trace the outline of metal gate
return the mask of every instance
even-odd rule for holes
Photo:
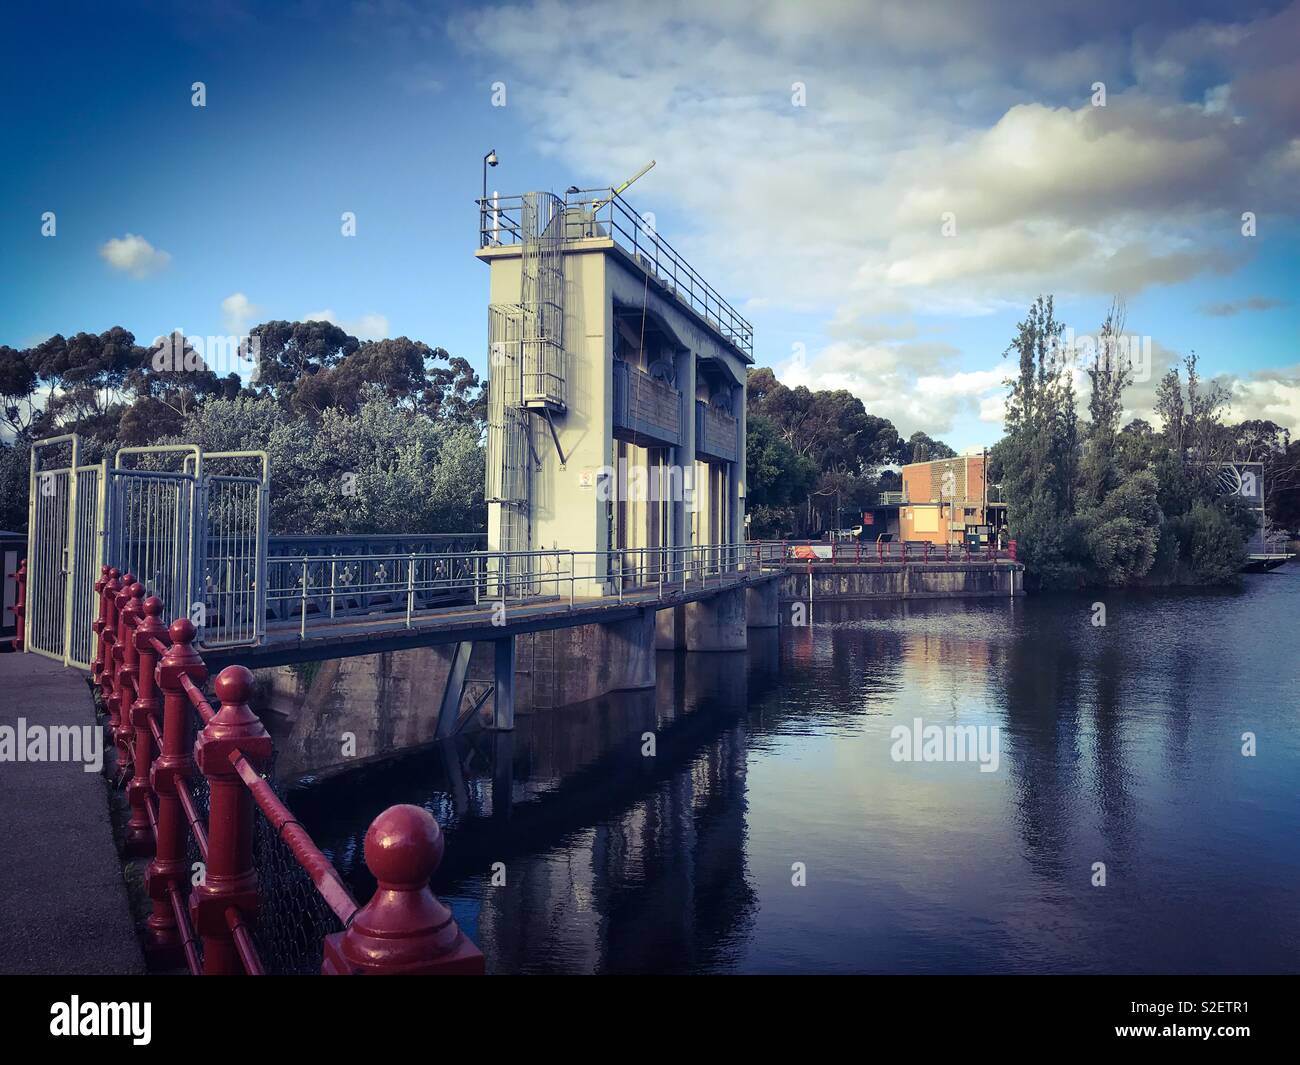
[[[264,634],[269,493],[268,460],[264,452],[204,452],[196,444],[120,448],[111,466],[78,466],[81,442],[74,434],[37,442],[32,449],[29,509],[27,647],[64,663],[88,669],[95,649],[91,624],[99,612],[93,585],[104,562],[134,576],[148,592],[163,600],[165,618],[187,617],[196,624],[201,647],[256,644]]]
[[[106,560],[123,574],[131,573],[147,592],[162,599],[164,618],[190,617],[196,621],[194,586],[195,522],[203,455],[196,445],[120,448],[109,473]]]
[[[205,647],[247,645],[259,642],[265,630],[267,579],[267,548],[269,529],[269,460],[265,452],[210,452],[200,456],[205,472],[201,479],[196,572],[201,594],[195,598],[203,603],[201,637]]]
[[[28,570],[25,646],[32,651],[70,665],[88,669],[93,652],[92,623],[98,611],[93,585],[99,574],[103,550],[104,465],[80,465],[81,441],[74,433],[42,440],[32,444],[29,475]]]

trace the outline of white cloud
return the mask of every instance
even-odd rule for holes
[[[1038,293],[1055,292],[1058,303],[1116,293],[1125,296],[1239,268],[1253,245],[1239,237],[1241,204],[1285,218],[1300,211],[1300,110],[1293,90],[1300,63],[1289,46],[1300,26],[1300,3],[1276,15],[1193,17],[1176,5],[1151,7],[1104,0],[1071,11],[992,0],[919,6],[909,0],[837,0],[789,6],[777,0],[572,4],[533,0],[518,7],[467,12],[450,20],[451,36],[511,79],[511,104],[522,110],[544,152],[562,162],[579,186],[616,182],[652,157],[659,165],[629,193],[635,208],[679,216],[666,236],[722,292],[744,294],[750,306],[824,316],[828,347],[777,369],[785,383],[849,389],[904,431],[944,432],[966,415],[992,426],[1002,421],[1004,366],[961,371],[957,348],[943,351],[881,321],[964,317],[1024,308]],[[1107,107],[1091,107],[1092,82],[1107,83]],[[805,85],[807,107],[791,106],[792,82]],[[1286,407],[1285,394],[1264,391],[1252,400]],[[1148,408],[1153,381],[1132,397],[1135,408]],[[671,41],[646,63],[645,41]],[[955,214],[956,234],[943,235],[943,213]]]
[[[904,437],[919,429],[934,435],[950,431],[960,417],[981,413],[990,400],[1000,400],[1007,371],[1001,364],[983,370],[947,372],[957,357],[956,348],[934,342],[865,344],[837,341],[818,352],[809,360],[793,359],[775,369],[779,379],[788,386],[806,385],[811,388],[846,389],[860,398],[871,413],[889,418]]]
[[[338,317],[331,308],[306,313],[298,320],[305,321],[326,321],[336,325],[361,340],[373,340],[384,339],[389,336],[389,323],[386,316],[378,313],[366,313],[354,319],[344,320]]]
[[[229,334],[243,336],[247,329],[261,313],[261,308],[251,302],[243,292],[237,292],[222,300],[221,304],[224,326]]]
[[[1294,435],[1300,435],[1300,365],[1288,371],[1258,373],[1246,379],[1238,379],[1230,381],[1231,399],[1228,418],[1232,420],[1262,419],[1273,421],[1290,429]]]
[[[171,254],[153,247],[143,236],[128,233],[122,238],[112,238],[99,247],[99,253],[112,269],[126,273],[135,278],[141,279],[163,270],[171,261]]]
[[[615,181],[653,156],[660,164],[632,194],[639,210],[670,203],[688,213],[685,231],[669,235],[708,275],[766,308],[820,306],[847,320],[893,307],[942,314],[982,313],[1027,302],[1040,292],[1129,295],[1236,265],[1243,245],[1225,219],[1239,201],[1297,202],[1288,139],[1181,96],[1182,73],[1209,59],[1210,30],[1164,48],[1182,27],[1159,25],[1174,17],[1089,11],[1077,25],[1045,11],[1028,16],[1004,4],[945,5],[931,18],[907,3],[823,3],[788,11],[780,3],[736,4],[579,5],[569,18],[551,19],[552,1],[536,0],[528,17],[502,19],[499,11],[470,14],[451,22],[455,37],[502,63],[527,89],[514,96],[537,124],[547,150],[575,168],[578,184]],[[1090,106],[1091,81],[1104,75],[1112,80],[1106,108]],[[650,65],[641,60],[645,40],[673,40]],[[1140,30],[1149,51],[1129,59],[1123,44]],[[790,85],[805,82],[808,106],[791,107]],[[943,212],[956,214],[957,235],[941,235]],[[1230,25],[1219,36],[1231,42],[1250,34]],[[1243,48],[1237,64],[1262,62]]]

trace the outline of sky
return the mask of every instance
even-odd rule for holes
[[[488,187],[504,194],[617,184],[653,158],[657,164],[626,197],[755,327],[755,360],[788,384],[849,389],[906,435],[918,429],[965,450],[1000,437],[1009,340],[1036,295],[1054,294],[1058,318],[1078,335],[1095,335],[1114,297],[1124,300],[1127,332],[1149,344],[1151,363],[1128,393],[1129,415],[1149,418],[1157,378],[1190,351],[1232,391],[1232,417],[1265,417],[1300,430],[1300,2],[1057,2],[858,0],[787,3],[740,0],[449,5],[398,0],[261,4],[223,0],[194,9],[168,2],[10,5],[0,68],[0,344],[25,348],[53,334],[127,327],[141,344],[177,328],[196,336],[237,335],[265,319],[329,318],[363,339],[407,335],[486,367],[487,268],[474,260],[484,153],[498,150]]]

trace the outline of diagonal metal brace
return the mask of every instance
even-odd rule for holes
[[[561,466],[567,465],[565,456],[549,408],[543,408],[543,413],[551,434],[557,453],[559,457]]]

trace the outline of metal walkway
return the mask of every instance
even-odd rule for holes
[[[621,599],[616,596],[579,597],[537,596],[519,600],[484,600],[477,604],[454,605],[420,612],[407,623],[404,616],[388,613],[312,619],[304,631],[297,621],[269,624],[262,642],[255,646],[204,649],[204,658],[214,670],[233,663],[257,668],[472,641],[491,641],[528,633],[627,620],[648,608],[665,609],[778,579],[783,569],[754,570],[692,579],[675,585],[625,592]]]

